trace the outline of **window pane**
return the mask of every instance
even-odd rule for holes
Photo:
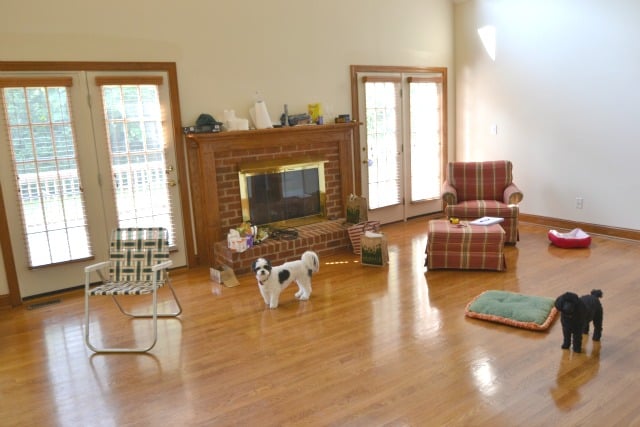
[[[89,245],[84,202],[77,167],[76,151],[67,91],[66,87],[17,87],[3,89],[3,103],[8,126],[17,185],[30,266],[35,267],[90,257],[92,253]],[[74,185],[66,184],[71,179]]]
[[[165,146],[158,89],[156,85],[104,85],[102,91],[108,140],[110,151],[113,182],[115,193],[119,227],[165,227],[169,232],[171,245],[174,241],[174,231],[169,192],[167,186],[164,150]]]
[[[51,111],[51,121],[54,123],[70,123],[68,100],[66,92],[66,88],[49,88],[49,99]]]
[[[10,128],[10,138],[12,142],[14,155],[14,161],[20,164],[24,164],[29,161],[34,160],[34,154],[30,128],[27,126],[15,126]]]
[[[30,120],[32,124],[41,124],[49,122],[49,111],[45,94],[46,88],[42,87],[38,88],[27,88],[28,109]]]
[[[5,106],[7,117],[7,122],[15,126],[22,125],[27,125],[29,124],[26,105],[26,99],[24,90],[20,88],[7,88],[4,92]]]
[[[411,138],[411,200],[415,201],[432,199],[440,197],[441,153],[441,120],[439,83],[433,82],[411,82],[410,87],[410,116]]]
[[[368,200],[370,209],[374,209],[397,204],[401,202],[400,185],[400,148],[401,139],[399,134],[400,128],[399,122],[400,116],[399,88],[397,84],[392,82],[365,82],[365,102],[368,152]]]

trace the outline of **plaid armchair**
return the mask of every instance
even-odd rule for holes
[[[446,205],[445,210],[446,217],[456,217],[462,220],[472,220],[485,216],[500,217],[505,219],[501,225],[506,233],[505,242],[515,244],[519,238],[518,229],[518,223],[519,209],[517,205],[523,198],[523,194],[513,182],[511,161],[501,160],[499,161],[473,162],[452,162],[448,163],[447,177],[443,185],[442,196]]]

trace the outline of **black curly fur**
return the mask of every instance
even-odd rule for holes
[[[593,322],[594,327],[593,338],[594,341],[600,341],[602,331],[603,313],[603,309],[600,300],[603,295],[602,291],[598,289],[593,289],[590,294],[580,297],[576,294],[571,292],[567,292],[557,298],[555,304],[556,309],[561,313],[561,321],[563,333],[563,341],[562,348],[567,349],[570,347],[573,339],[573,351],[579,353],[582,351],[582,334],[589,334],[589,323]]]

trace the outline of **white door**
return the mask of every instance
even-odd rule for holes
[[[363,193],[367,198],[369,206],[369,219],[378,220],[385,224],[442,210],[441,185],[445,117],[443,77],[441,73],[406,73],[364,72],[357,74],[359,116],[366,123],[360,134],[361,172]]]
[[[171,232],[173,247],[172,258],[177,266],[185,264],[182,224],[178,186],[172,186],[175,158],[170,119],[162,114],[168,110],[167,81],[160,73],[130,73],[119,75],[78,71],[49,73],[0,73],[0,98],[3,110],[0,114],[0,173],[21,297],[28,297],[77,286],[83,283],[83,267],[106,258],[110,231],[114,227],[141,226],[166,226]],[[117,98],[116,91],[126,95]]]

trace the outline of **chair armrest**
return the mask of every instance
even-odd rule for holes
[[[517,204],[521,202],[523,198],[523,194],[520,190],[515,183],[512,183],[506,187],[503,193],[504,202],[510,205]]]
[[[442,186],[442,198],[446,205],[453,205],[457,204],[457,191],[446,179]]]
[[[170,260],[168,260],[161,263],[153,265],[151,268],[153,272],[160,270],[165,269],[171,266],[172,265],[172,261]]]
[[[110,265],[112,263],[109,261],[105,261],[98,263],[88,266],[84,268],[85,273],[89,273],[106,267]]]

